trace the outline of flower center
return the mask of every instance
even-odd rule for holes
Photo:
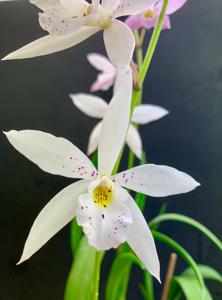
[[[153,18],[155,18],[157,14],[156,13],[154,9],[150,9],[144,12],[144,17],[148,19]]]
[[[95,10],[97,11],[93,11],[93,7],[94,6],[90,5],[84,10],[84,16],[89,16],[90,14],[90,18],[87,20],[85,25],[90,26],[97,26],[102,28],[105,29],[111,26],[111,19],[110,17],[103,8],[104,7],[100,6]]]
[[[93,199],[95,203],[103,207],[106,207],[112,203],[113,195],[113,185],[112,183],[106,176],[102,177],[100,184],[93,190]]]

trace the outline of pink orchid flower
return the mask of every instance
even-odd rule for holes
[[[163,0],[162,0],[157,3],[158,4],[151,5],[149,9],[140,14],[134,15],[127,18],[125,22],[132,30],[135,30],[143,28],[149,29],[154,28],[158,18],[160,14],[163,3]],[[162,29],[170,29],[171,27],[170,17],[169,16],[174,13],[182,7],[187,1],[188,0],[169,0],[169,2],[164,20],[163,27]]]
[[[90,53],[86,56],[90,64],[94,67],[100,72],[97,77],[97,79],[92,85],[90,89],[91,92],[95,92],[99,90],[105,91],[109,89],[114,83],[117,75],[117,70],[111,62],[104,56],[100,54],[94,53]]]
[[[116,89],[121,81],[121,71],[123,71],[123,74],[125,68],[121,69],[116,67],[112,64],[108,58],[103,55],[96,53],[90,53],[86,56],[90,64],[100,72],[98,75],[96,80],[92,85],[90,89],[91,92],[95,92],[100,90],[105,91],[107,91],[110,87],[114,85],[114,91],[116,91]],[[132,59],[130,65],[136,70],[137,70],[137,66]],[[126,69],[130,68],[128,66]]]

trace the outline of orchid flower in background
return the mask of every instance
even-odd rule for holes
[[[64,138],[58,138],[50,134],[34,130],[10,131],[5,133],[9,141],[16,149],[46,172],[71,178],[77,178],[81,180],[70,185],[57,194],[43,209],[37,217],[32,227],[26,242],[20,263],[28,259],[37,251],[54,235],[75,217],[86,235],[90,244],[100,251],[118,247],[123,242],[127,242],[151,274],[159,280],[159,262],[154,240],[142,213],[126,189],[131,189],[155,197],[161,197],[191,191],[199,185],[192,177],[171,167],[149,164],[136,167],[112,176],[113,169],[123,145],[128,128],[130,117],[130,108],[132,92],[132,73],[128,72],[118,90],[112,99],[106,112],[103,120],[98,149],[98,171],[87,157],[75,146]]]
[[[150,29],[155,27],[157,21],[160,14],[163,3],[163,0],[162,0],[149,7],[149,9],[144,11],[141,13],[136,15],[130,16],[125,20],[125,23],[133,30],[135,30],[143,28]],[[170,29],[171,27],[170,17],[169,16],[174,13],[182,7],[187,1],[188,0],[169,0],[168,6],[166,12],[162,29]]]
[[[112,85],[113,86],[116,79],[117,74],[117,70],[115,66],[104,56],[100,54],[96,53],[90,53],[86,56],[90,64],[94,67],[100,72],[97,77],[97,79],[92,85],[90,89],[91,92],[95,92],[99,90],[105,91],[109,89]]]
[[[39,14],[39,22],[41,27],[50,34],[37,40],[11,53],[2,59],[20,59],[34,57],[48,54],[60,51],[71,47],[85,40],[99,31],[103,30],[103,36],[106,49],[109,57],[113,64],[121,68],[128,66],[132,58],[135,45],[135,40],[132,33],[124,23],[116,19],[122,16],[138,14],[147,9],[154,4],[157,0],[102,0],[101,5],[99,0],[92,0],[91,4],[84,0],[29,0],[44,12]]]
[[[90,53],[86,56],[90,64],[94,67],[100,72],[97,77],[97,79],[92,85],[90,89],[91,92],[95,92],[99,90],[107,91],[113,84],[114,86],[114,93],[117,87],[121,83],[122,77],[122,72],[124,75],[124,69],[119,68],[114,66],[110,61],[108,58],[103,55],[96,53]],[[131,70],[133,74],[134,80],[135,82],[135,72],[137,72],[137,67],[133,60],[131,60],[130,65]]]
[[[159,106],[146,104],[135,106],[131,121],[133,123],[129,125],[129,127],[126,138],[126,142],[130,148],[139,159],[141,159],[142,153],[142,142],[138,129],[132,124],[138,124],[143,125],[157,120],[167,115],[169,112],[165,109]],[[88,94],[71,94],[70,96],[74,105],[84,113],[89,116],[94,118],[103,119],[109,106],[104,100],[99,97]],[[94,128],[91,133],[89,140],[87,154],[90,155],[97,149],[99,142],[102,126],[102,121],[99,121]]]

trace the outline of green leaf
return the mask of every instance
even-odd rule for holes
[[[200,293],[199,286],[197,280],[193,271],[192,268],[188,268],[179,276],[175,276],[172,281],[170,289],[169,298],[171,300],[177,299],[181,293],[181,289],[187,300],[191,300],[196,299]],[[221,283],[222,283],[222,276],[214,269],[208,266],[204,265],[198,265],[198,268],[202,275],[204,279],[208,279],[217,281]],[[210,293],[206,287],[205,288],[204,300],[209,300],[213,299]]]
[[[182,289],[182,292],[187,300],[196,300],[200,299],[205,300],[213,300],[206,286],[203,287],[202,292],[202,298],[200,298],[201,293],[201,289],[200,288],[199,283],[196,277],[184,276],[176,276],[172,279],[171,284],[171,286],[169,294],[169,300],[180,299],[181,291]]]
[[[160,216],[166,213],[168,206],[168,204],[167,203],[163,203],[160,208],[158,215],[159,216]],[[153,223],[152,230],[157,231],[160,225],[160,223],[155,223],[154,225]]]
[[[139,287],[144,299],[147,300],[155,300],[154,295],[153,278],[151,274],[146,271],[144,271],[144,284],[140,284]]]
[[[176,251],[187,263],[192,269],[198,281],[201,292],[201,294],[199,294],[199,298],[194,298],[197,299],[202,299],[202,293],[204,293],[205,287],[202,274],[201,273],[196,263],[190,255],[185,249],[172,239],[169,237],[161,233],[154,231],[152,231],[152,233],[155,239],[162,242],[166,244]]]
[[[145,206],[145,204],[147,196],[141,193],[136,193],[135,200],[138,206],[143,213]]]
[[[78,225],[76,219],[73,219],[72,223],[71,221],[70,236],[71,244],[72,254],[75,255],[75,251],[76,253],[78,247],[83,234],[82,228]]]
[[[98,169],[98,151],[97,151],[92,155],[91,160],[92,162],[96,169],[97,167]]]
[[[144,268],[139,259],[132,253],[119,253],[113,262],[112,267],[109,276],[106,288],[106,292],[105,299],[108,300],[119,300],[121,295],[123,294],[123,289],[125,292],[125,284],[129,285],[128,284],[128,280],[126,283],[125,281],[129,272],[131,268],[132,263],[133,263],[144,269]]]
[[[161,222],[168,221],[176,221],[185,223],[192,226],[200,231],[207,237],[222,251],[222,242],[206,227],[197,221],[191,218],[180,214],[170,213],[169,214],[165,214],[155,217],[149,224],[150,228],[153,228],[156,224],[160,224]]]
[[[92,295],[93,283],[95,267],[96,249],[88,245],[88,242],[85,235],[81,240],[77,251],[75,257],[75,259],[72,265],[70,273],[68,278],[66,287],[65,292],[64,300],[92,300]]]
[[[201,272],[204,279],[212,280],[217,281],[221,283],[222,283],[222,276],[218,271],[213,268],[206,265],[198,265],[198,267],[200,271]],[[182,274],[182,275],[187,276],[194,276],[193,270],[191,268],[187,268]]]

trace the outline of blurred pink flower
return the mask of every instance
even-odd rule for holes
[[[156,4],[152,6],[148,10],[143,12],[143,13],[131,16],[128,17],[125,21],[125,22],[132,30],[136,30],[142,28],[150,29],[155,27],[155,25],[160,14],[163,3],[163,0],[161,0]],[[163,27],[162,29],[170,29],[171,27],[170,17],[169,16],[174,13],[182,7],[187,1],[188,0],[169,0],[169,2],[164,20]]]
[[[98,74],[95,82],[91,85],[90,90],[91,92],[95,92],[100,90],[105,91],[106,91],[113,86],[114,86],[114,91],[115,91],[118,85],[118,81],[120,80],[120,76],[118,76],[119,71],[121,70],[116,67],[115,67],[107,57],[101,54],[97,53],[90,53],[86,56],[89,62],[93,67],[99,71],[99,74]],[[137,71],[137,66],[133,60],[132,60],[130,64],[131,68],[132,68]],[[133,74],[134,76],[134,71]]]
[[[95,82],[92,85],[90,89],[91,92],[95,92],[99,90],[107,91],[114,83],[117,75],[117,70],[109,60],[104,56],[100,54],[94,53],[89,53],[87,56],[89,63],[99,71],[100,71]]]

